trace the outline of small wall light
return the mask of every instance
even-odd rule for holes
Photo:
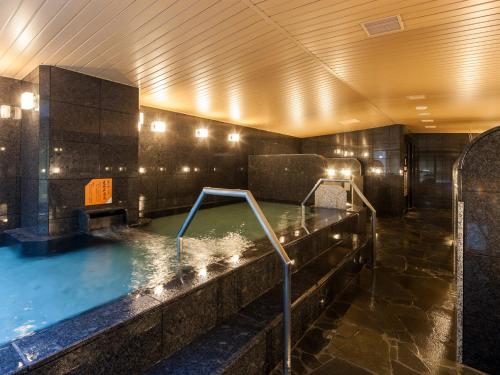
[[[366,158],[369,157],[369,153],[367,152],[365,152],[361,155]]]
[[[139,115],[138,127],[138,131],[141,131],[142,127],[142,126],[144,123],[144,113],[142,112],[140,112]]]
[[[191,170],[189,166],[184,166],[182,169],[182,171],[186,173],[190,172],[190,170]]]
[[[195,130],[195,136],[198,138],[207,138],[208,136],[208,129],[206,128],[200,128]]]
[[[341,170],[341,174],[345,177],[349,177],[353,174],[352,173],[351,169],[346,168]]]
[[[328,168],[330,169],[327,169],[327,176],[330,177],[335,177],[336,173],[336,170],[332,168]]]
[[[11,107],[7,105],[1,105],[0,108],[0,118],[5,119],[7,119],[11,117]]]
[[[155,121],[151,123],[151,130],[154,132],[165,132],[166,130],[166,126],[165,122],[161,121]]]
[[[34,107],[34,94],[30,92],[25,92],[21,94],[21,108],[25,110],[32,110]]]
[[[228,141],[233,142],[239,142],[240,140],[240,135],[237,133],[232,133],[228,135]]]
[[[61,171],[62,170],[58,167],[52,167],[51,170],[52,174],[59,174]]]
[[[140,174],[145,174],[146,172],[146,168],[142,167],[139,167],[139,170],[138,170]]]

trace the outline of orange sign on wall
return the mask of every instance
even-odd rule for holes
[[[106,179],[92,179],[85,187],[85,206],[107,204],[112,202],[112,181],[111,177]]]

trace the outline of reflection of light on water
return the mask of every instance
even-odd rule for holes
[[[154,288],[153,293],[158,296],[162,294],[164,287],[163,289],[163,285],[158,285]]]
[[[25,336],[32,332],[35,327],[35,321],[33,320],[28,320],[26,323],[14,329],[14,330],[20,337]]]
[[[205,278],[207,275],[207,268],[205,266],[201,266],[203,267],[199,268],[197,272],[200,277]]]
[[[230,260],[232,264],[238,264],[240,259],[240,256],[238,255],[233,255]]]

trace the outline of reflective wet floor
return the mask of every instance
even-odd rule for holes
[[[481,372],[460,365],[455,362],[456,341],[455,308],[456,293],[453,272],[453,251],[451,245],[451,212],[446,210],[419,210],[410,212],[402,219],[380,219],[378,231],[378,266],[374,274],[369,270],[362,270],[358,284],[325,311],[296,346],[293,353],[293,373],[321,375],[340,374],[392,374],[396,375],[417,374],[481,374]],[[275,369],[273,375],[281,372]]]

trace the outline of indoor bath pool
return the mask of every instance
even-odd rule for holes
[[[155,219],[148,226],[138,229],[103,230],[97,232],[91,237],[81,236],[64,245],[49,255],[40,254],[19,244],[0,240],[0,344],[31,333],[45,327],[117,298],[139,288],[153,288],[174,274],[177,269],[175,245],[175,236],[187,214],[179,214]],[[263,237],[264,233],[246,203],[238,203],[199,211],[187,232],[181,266],[200,269],[216,261],[238,256],[256,240]],[[275,231],[301,224],[300,206],[262,202],[261,207]],[[312,213],[308,211],[305,217],[312,217]]]

